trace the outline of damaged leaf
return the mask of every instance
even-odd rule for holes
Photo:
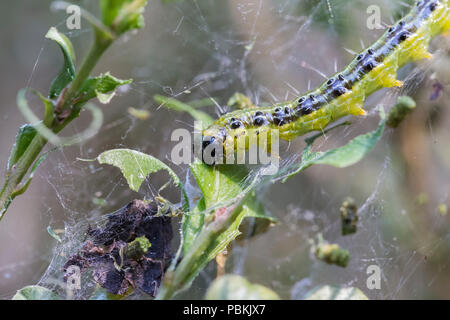
[[[114,149],[103,152],[97,159],[100,164],[107,164],[115,166],[119,168],[126,179],[131,190],[138,192],[141,185],[149,174],[163,170],[167,171],[172,178],[175,184],[181,188],[183,188],[181,181],[172,169],[159,160],[151,156],[134,150],[126,149]]]
[[[92,99],[96,97],[100,102],[104,104],[108,104],[114,96],[118,87],[131,83],[133,79],[123,80],[119,79],[113,76],[108,72],[97,77],[87,79],[83,84],[78,94],[79,98],[77,101],[77,105],[81,105]]]

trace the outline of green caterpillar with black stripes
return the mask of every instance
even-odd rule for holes
[[[366,114],[363,108],[366,97],[378,90],[385,87],[400,87],[403,83],[397,79],[397,70],[408,63],[426,58],[433,57],[428,51],[429,42],[436,36],[442,34],[448,35],[450,28],[450,0],[423,0],[416,2],[410,13],[391,27],[372,45],[356,56],[344,70],[332,76],[319,87],[291,101],[277,104],[270,107],[254,107],[230,112],[217,119],[211,126],[202,131],[203,150],[212,143],[221,145],[226,156],[240,148],[248,149],[250,144],[255,143],[261,147],[259,140],[261,136],[269,137],[272,130],[278,130],[279,139],[289,140],[313,131],[320,131],[339,118],[349,115],[357,116]],[[264,146],[270,152],[270,137]]]

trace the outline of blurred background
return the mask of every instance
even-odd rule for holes
[[[192,130],[193,120],[187,115],[161,107],[152,99],[155,94],[169,95],[186,102],[212,96],[222,107],[235,92],[245,93],[257,104],[278,102],[290,99],[319,85],[330,75],[344,68],[356,53],[376,40],[384,31],[367,28],[367,7],[379,5],[383,26],[389,25],[408,11],[411,1],[281,0],[166,1],[150,0],[145,13],[146,27],[135,34],[122,38],[108,50],[95,70],[94,75],[108,71],[122,79],[134,78],[133,84],[120,91],[110,104],[101,106],[106,120],[101,131],[89,141],[53,152],[39,169],[28,191],[14,201],[0,225],[0,298],[8,299],[21,287],[38,283],[54,257],[55,239],[49,236],[46,228],[63,229],[86,228],[88,223],[120,208],[133,199],[154,196],[168,178],[164,173],[152,175],[138,193],[131,192],[118,169],[91,162],[81,162],[77,158],[94,158],[105,150],[120,147],[140,150],[168,163],[182,178],[187,176],[187,167],[170,164],[170,152],[175,143],[170,141],[171,132],[178,127]],[[302,299],[309,290],[319,285],[358,286],[370,299],[450,299],[450,271],[449,207],[450,175],[450,90],[449,38],[441,37],[432,42],[433,60],[410,65],[402,69],[398,76],[408,81],[403,89],[384,89],[371,96],[364,105],[370,116],[351,120],[352,126],[335,129],[316,145],[319,150],[341,145],[357,135],[375,129],[379,119],[374,107],[381,104],[387,109],[391,107],[399,94],[409,94],[416,100],[418,108],[396,130],[388,129],[375,149],[358,164],[345,169],[322,166],[312,167],[287,182],[264,186],[259,195],[267,209],[280,222],[266,232],[235,244],[227,265],[227,272],[240,274],[275,291],[284,299]],[[25,121],[16,105],[16,91],[28,86],[45,93],[63,63],[59,48],[43,36],[54,25],[72,39],[79,63],[89,47],[93,33],[84,20],[81,30],[66,30],[64,13],[50,10],[51,1],[0,1],[0,68],[1,72],[0,165],[3,174],[17,130]],[[325,239],[351,251],[351,260],[346,268],[328,265],[311,257],[308,239],[321,232]],[[342,237],[341,233],[339,207],[347,196],[353,197],[359,207],[360,218],[357,234]],[[177,298],[201,298],[216,274],[215,263],[211,263],[187,291]],[[379,265],[382,275],[381,289],[368,290],[366,269],[370,265]],[[281,147],[284,160],[300,153],[306,145],[301,137]],[[61,133],[68,136],[81,131],[89,125],[90,115],[84,114]],[[145,120],[135,118],[128,111],[129,107],[149,110],[150,116]],[[168,188],[163,193],[170,201],[179,202],[178,190]],[[76,1],[96,14],[98,1]],[[43,112],[40,102],[32,100],[33,110]],[[213,106],[203,109],[216,118],[217,109]],[[178,230],[178,221],[174,221],[174,230]]]

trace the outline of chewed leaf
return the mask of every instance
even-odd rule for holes
[[[175,99],[159,95],[155,95],[154,98],[156,102],[167,108],[181,112],[185,112],[189,114],[196,120],[202,122],[202,127],[206,127],[212,124],[214,121],[211,116],[204,112],[196,109],[192,106]]]
[[[325,164],[340,168],[351,166],[359,161],[372,150],[380,138],[385,128],[385,114],[382,108],[380,110],[380,117],[381,119],[376,130],[359,136],[355,138],[345,145],[341,147],[336,148],[323,152],[312,152],[311,149],[314,140],[310,140],[302,155],[302,160],[297,169],[286,177],[283,181],[284,181],[309,167],[315,164]]]
[[[119,35],[125,32],[135,29],[141,29],[144,25],[144,19],[142,15],[148,0],[102,0],[100,4],[101,8],[103,23]]]
[[[306,300],[368,300],[368,298],[360,289],[353,287],[346,287],[340,288],[326,285],[318,288],[314,289],[307,294]]]
[[[130,84],[132,81],[132,79],[124,80],[119,79],[111,75],[108,71],[107,73],[106,73],[94,78],[90,78],[85,81],[79,92],[79,99],[77,104],[80,105],[96,97],[101,103],[105,104],[109,103],[114,96],[116,88],[123,85]]]
[[[131,189],[137,192],[143,182],[149,174],[163,170],[168,172],[176,185],[182,188],[182,184],[180,180],[170,167],[159,160],[151,156],[134,150],[126,149],[114,149],[112,150],[106,151],[99,155],[97,159],[100,164],[107,164],[115,166],[119,168],[126,179],[130,188]]]
[[[31,124],[27,124],[21,127],[20,126],[18,133],[16,137],[16,141],[11,151],[10,156],[8,162],[8,170],[10,170],[17,162],[23,154],[35,136],[37,132],[35,128]]]
[[[61,33],[53,26],[46,35],[46,38],[50,39],[56,42],[60,47],[64,56],[64,64],[59,74],[53,81],[50,87],[49,93],[49,97],[52,99],[58,96],[63,89],[74,79],[75,75],[75,56],[73,47],[71,42],[65,35]]]
[[[235,275],[225,275],[213,281],[206,294],[205,299],[210,300],[279,300],[280,298],[275,292],[259,284],[253,284],[241,276]]]
[[[54,293],[50,290],[44,287],[33,285],[35,286],[28,286],[21,289],[17,291],[17,293],[13,296],[12,300],[61,300],[62,298]]]

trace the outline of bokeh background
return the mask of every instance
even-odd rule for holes
[[[106,120],[100,132],[89,141],[53,152],[40,168],[28,191],[14,201],[0,225],[0,298],[8,299],[21,287],[39,282],[54,257],[56,242],[46,231],[47,227],[61,229],[97,219],[120,208],[132,199],[154,196],[167,180],[165,173],[153,175],[138,193],[130,192],[118,169],[82,161],[77,158],[94,158],[103,151],[119,147],[135,149],[154,155],[170,165],[171,133],[176,128],[192,129],[193,120],[188,116],[159,106],[152,98],[156,94],[172,96],[183,101],[212,97],[223,107],[234,92],[243,92],[256,103],[273,103],[292,98],[322,83],[324,78],[345,67],[354,54],[377,39],[384,30],[370,30],[366,24],[368,7],[375,4],[381,8],[382,23],[387,26],[409,10],[408,1],[284,0],[228,0],[168,1],[150,0],[145,15],[146,27],[135,34],[124,37],[109,49],[95,70],[94,75],[108,71],[120,78],[134,78],[133,84],[120,91],[109,105],[101,105]],[[409,94],[416,100],[418,107],[397,130],[388,129],[374,151],[356,165],[343,169],[321,166],[313,167],[283,184],[279,183],[264,186],[259,192],[266,209],[280,222],[264,233],[235,244],[227,265],[227,272],[243,275],[252,281],[271,288],[285,299],[302,299],[308,290],[320,285],[357,286],[371,299],[450,299],[450,260],[449,217],[444,207],[449,205],[450,178],[449,39],[441,37],[433,42],[434,59],[410,65],[401,70],[400,77],[408,80],[403,90],[383,89],[366,100],[367,118],[351,119],[353,125],[334,130],[319,141],[317,148],[322,150],[345,143],[351,138],[375,128],[378,120],[374,107],[381,104],[387,109],[392,106],[398,94]],[[89,47],[92,31],[84,20],[81,30],[66,30],[64,13],[50,10],[51,1],[0,1],[0,69],[1,73],[0,166],[3,174],[17,129],[25,122],[16,105],[17,90],[29,86],[45,93],[61,66],[62,58],[57,46],[44,38],[48,28],[55,26],[73,41],[79,63]],[[352,256],[347,268],[328,265],[311,257],[309,242],[317,233],[349,250]],[[341,237],[339,207],[346,196],[353,196],[360,209],[360,221],[356,235]],[[201,298],[216,274],[215,264],[211,263],[186,292],[178,298]],[[368,265],[378,265],[382,272],[381,290],[369,290],[366,285]],[[282,157],[286,159],[300,153],[305,145],[301,137],[291,143],[282,145]],[[90,115],[84,114],[62,133],[68,136],[81,131],[89,125]],[[147,109],[151,116],[146,120],[138,120],[128,113],[128,107]],[[168,188],[163,194],[173,202],[179,201],[178,190]],[[97,1],[78,1],[83,6],[96,13]],[[170,166],[182,177],[186,177],[187,166]],[[43,107],[32,99],[34,111],[41,112]],[[218,110],[213,106],[204,110],[215,116]],[[438,90],[438,99],[429,99]]]

